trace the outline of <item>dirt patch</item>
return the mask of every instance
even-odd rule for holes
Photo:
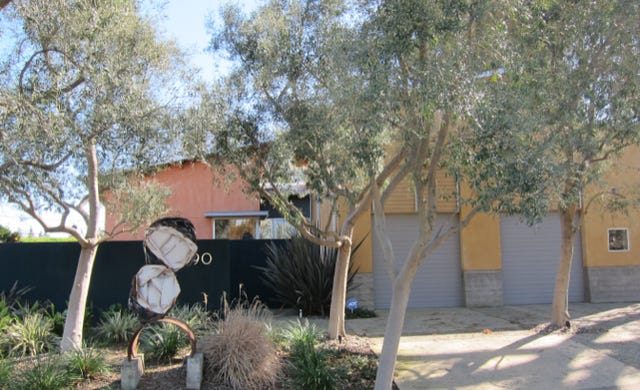
[[[325,340],[318,346],[331,351],[331,366],[336,367],[347,367],[349,362],[356,358],[360,361],[359,365],[348,368],[349,382],[341,385],[341,389],[372,389],[375,381],[375,370],[377,366],[377,357],[372,350],[366,338],[355,336],[349,336],[340,342],[333,340]],[[184,365],[184,359],[180,358],[163,364],[151,361],[145,361],[145,372],[137,388],[141,390],[170,389],[185,389],[186,371]],[[120,371],[121,365],[126,356],[126,346],[99,348],[100,354],[106,359],[111,371],[94,379],[77,383],[75,389],[94,390],[120,389]],[[213,390],[231,390],[227,386],[209,382],[205,377],[202,389]],[[280,390],[290,388],[286,386],[287,378],[283,376],[275,385],[274,390]],[[27,369],[33,360],[28,358],[19,363],[19,369]],[[179,356],[186,356],[190,351],[186,347]],[[288,355],[281,353],[285,366]],[[394,382],[394,389],[398,389]]]

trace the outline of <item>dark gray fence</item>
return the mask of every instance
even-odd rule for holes
[[[285,240],[198,240],[199,261],[196,265],[182,269],[176,273],[182,291],[177,302],[191,304],[202,301],[206,298],[210,309],[219,309],[222,293],[226,292],[229,299],[238,298],[241,284],[249,299],[257,296],[269,306],[275,307],[271,291],[261,282],[260,271],[255,268],[265,264],[265,246],[271,242],[281,246]],[[76,269],[80,248],[77,243],[17,243],[13,244],[0,244],[0,291],[8,291],[16,280],[19,288],[28,286],[34,288],[25,296],[28,301],[51,301],[60,311],[66,306]],[[105,242],[99,247],[93,271],[88,301],[94,310],[102,310],[115,303],[126,306],[132,278],[145,261],[141,241]]]

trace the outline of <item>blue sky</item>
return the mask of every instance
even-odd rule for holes
[[[215,78],[218,73],[224,72],[226,65],[224,61],[214,59],[211,53],[206,52],[210,37],[205,26],[209,16],[218,17],[220,7],[230,1],[202,0],[168,0],[164,12],[168,16],[160,28],[165,29],[168,36],[176,40],[190,55],[191,62],[202,70],[202,76],[207,80]],[[237,0],[230,3],[240,5],[247,13],[255,7],[259,0]]]

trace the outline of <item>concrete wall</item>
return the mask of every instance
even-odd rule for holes
[[[465,298],[465,306],[470,307],[493,306],[499,306],[503,304],[503,289],[502,272],[499,270],[472,270],[468,271],[463,271],[463,279]]]
[[[613,266],[609,267],[590,267],[586,268],[586,272],[589,289],[590,302],[596,303],[607,302],[640,301],[640,266]]]

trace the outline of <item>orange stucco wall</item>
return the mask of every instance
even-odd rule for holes
[[[212,238],[213,234],[212,222],[211,218],[204,217],[206,212],[220,212],[253,211],[259,210],[260,204],[258,196],[251,197],[243,192],[243,183],[239,181],[227,183],[211,170],[206,164],[198,162],[187,162],[179,165],[170,165],[153,175],[148,177],[147,180],[154,180],[170,189],[171,193],[166,202],[172,208],[168,216],[177,216],[189,219],[195,225],[197,238],[202,239]],[[116,236],[114,240],[125,240],[142,239],[144,233],[142,229],[135,234],[123,233]],[[106,227],[108,232],[114,226],[114,218],[107,209]]]

